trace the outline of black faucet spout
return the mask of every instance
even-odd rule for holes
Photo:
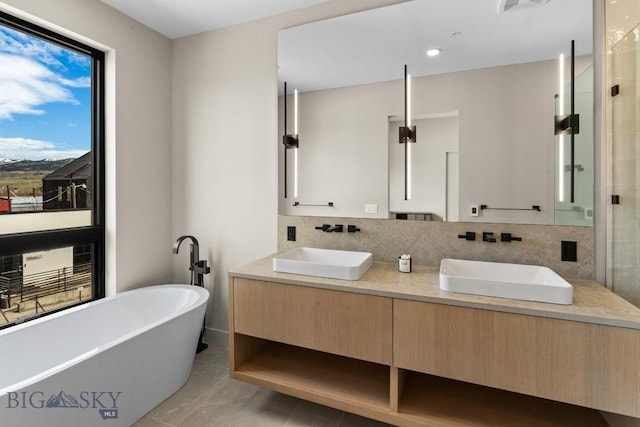
[[[199,260],[199,244],[197,239],[190,235],[183,235],[177,239],[173,246],[172,250],[174,254],[178,254],[181,243],[187,239],[191,239],[190,250],[190,263],[189,270],[193,272],[194,280],[192,284],[203,287],[203,275],[209,273],[210,269],[207,265],[206,260]]]
[[[190,239],[192,243],[191,242],[190,249],[190,254],[191,268],[198,262],[199,258],[199,244],[196,238],[192,236],[188,235],[183,235],[177,239],[173,246],[173,253],[178,254],[181,243],[186,239]]]

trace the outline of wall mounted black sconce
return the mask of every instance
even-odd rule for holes
[[[559,136],[559,153],[564,153],[563,140],[563,135],[570,135],[570,202],[574,204],[575,198],[575,135],[579,133],[579,114],[575,114],[575,41],[571,40],[570,77],[570,114],[563,114],[564,105],[564,99],[563,95],[564,87],[564,56],[560,55],[560,84],[558,97],[559,113],[555,116],[554,125],[554,134]],[[564,165],[560,164],[561,169],[560,174],[564,172]],[[564,159],[560,162],[564,163]]]
[[[408,201],[411,197],[411,152],[410,143],[415,143],[417,134],[416,130],[416,126],[411,126],[411,78],[407,71],[407,66],[405,63],[404,68],[404,126],[399,126],[399,143],[404,145],[405,155],[404,159],[405,167],[405,172],[404,176],[405,186],[404,199]]]
[[[294,94],[294,134],[287,134],[287,82],[284,82],[284,127],[283,144],[285,149],[284,152],[284,198],[287,198],[288,193],[287,190],[288,181],[287,176],[287,150],[292,149],[296,149],[296,156],[294,178],[294,197],[297,197],[297,150],[299,147],[299,137],[297,131],[297,90]]]

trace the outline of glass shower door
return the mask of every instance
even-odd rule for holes
[[[612,54],[612,86],[611,90],[612,114],[612,156],[610,193],[612,197],[611,215],[610,254],[608,266],[613,291],[636,305],[640,307],[640,120],[640,95],[638,85],[640,81],[640,30],[637,26],[614,46]]]

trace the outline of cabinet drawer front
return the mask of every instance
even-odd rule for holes
[[[233,324],[235,332],[256,337],[387,365],[391,365],[392,353],[392,298],[381,297],[245,279],[235,278],[233,282]]]
[[[394,366],[488,386],[637,417],[640,416],[640,331],[622,328],[468,308],[401,300],[394,300]]]

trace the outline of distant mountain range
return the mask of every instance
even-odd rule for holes
[[[51,171],[56,170],[74,160],[73,158],[58,160],[45,159],[43,160],[12,160],[4,158],[0,158],[0,171]]]

